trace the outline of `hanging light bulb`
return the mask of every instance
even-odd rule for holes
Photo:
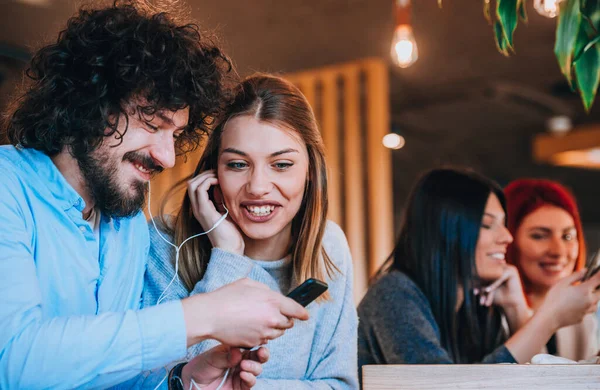
[[[392,43],[391,55],[394,64],[402,68],[406,68],[412,65],[418,58],[418,50],[411,27],[410,25],[400,25],[396,27]]]
[[[396,27],[394,33],[391,46],[391,56],[394,64],[402,68],[407,68],[417,61],[418,57],[418,50],[416,42],[414,38],[412,27],[410,23],[410,0],[396,0],[395,3]]]
[[[537,12],[541,15],[549,18],[553,18],[557,16],[559,12],[559,3],[563,0],[534,0],[534,7]]]

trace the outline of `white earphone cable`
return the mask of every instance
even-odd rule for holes
[[[187,238],[178,246],[175,245],[162,235],[160,231],[157,227],[151,211],[151,197],[150,182],[148,182],[148,195],[147,206],[149,215],[153,225],[160,238],[176,250],[174,276],[163,291],[159,297],[156,304],[159,305],[166,296],[165,294],[174,282],[179,279],[178,274],[178,263],[180,250],[186,242],[192,239],[209,233],[215,229],[227,218],[229,211],[223,203],[223,206],[226,212],[219,218],[211,228],[206,231]],[[228,368],[225,373],[221,382],[215,390],[220,390],[226,382],[230,369]],[[193,385],[197,390],[201,390],[192,378],[189,389],[192,390]],[[161,386],[168,376],[168,373],[155,388],[154,390],[156,390]],[[181,382],[183,387],[183,381],[178,377]]]

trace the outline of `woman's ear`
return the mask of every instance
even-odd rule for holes
[[[213,192],[214,198],[214,202],[218,205],[222,205],[223,203],[224,202],[222,193],[219,186],[215,184]]]
[[[225,212],[224,203],[224,199],[221,191],[219,186],[215,185],[212,192],[213,197],[213,201],[217,210],[218,211],[222,213]]]

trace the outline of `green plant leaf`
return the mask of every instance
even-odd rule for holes
[[[589,36],[593,34],[593,30],[588,35],[588,31],[592,30],[591,25],[588,25],[583,19],[580,25],[575,43],[575,47],[574,47],[572,63],[576,62],[580,58],[583,53],[585,48],[589,41]]]
[[[593,46],[600,40],[600,35],[596,26],[600,25],[600,2],[588,2],[586,3],[582,0],[580,10],[582,18],[575,46],[573,63],[577,61],[585,51],[589,50]]]
[[[592,1],[587,1],[581,0],[582,2],[580,8],[582,15],[586,20],[590,27],[594,32],[593,36],[594,35],[598,35],[600,28],[600,1],[596,0]]]
[[[494,23],[495,39],[497,47],[497,49],[504,55],[509,57],[508,46],[504,33],[503,29],[501,24],[498,21]]]
[[[581,38],[581,44],[579,36],[578,39],[576,46],[575,53],[575,57],[572,62],[577,62],[582,55],[600,42],[600,35],[597,36],[593,38],[593,39],[586,43],[587,38],[587,34],[585,34],[585,40]],[[584,31],[581,28],[580,31]]]
[[[558,19],[558,23],[556,33],[556,38],[554,51],[558,61],[561,71],[571,85],[573,85],[572,74],[572,60],[574,56],[575,45],[579,32],[581,22],[580,5],[579,0],[566,0],[560,3],[560,11]]]
[[[591,41],[587,43],[583,50],[584,53],[589,50],[590,50],[592,46],[596,46],[600,40],[600,35],[594,37]]]
[[[589,49],[584,51],[578,61],[574,63],[574,67],[577,85],[581,96],[584,107],[588,113],[594,101],[600,82],[600,48],[598,44],[593,44]]]
[[[600,80],[600,34],[598,30],[600,26],[600,3],[597,1],[587,1],[581,0],[580,9],[582,19],[575,45],[575,57],[573,60],[577,85],[584,107],[588,112],[594,102]]]
[[[526,8],[526,1],[524,0],[519,0],[518,9],[519,16],[522,21],[526,23],[528,22],[528,18]]]
[[[508,48],[513,49],[513,38],[514,32],[517,26],[518,20],[518,0],[497,0],[497,7],[496,11],[498,20],[501,24]]]

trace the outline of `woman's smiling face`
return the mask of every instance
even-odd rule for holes
[[[220,189],[225,203],[229,209],[231,217],[246,237],[252,240],[265,240],[284,235],[291,236],[291,225],[302,204],[308,173],[308,155],[305,143],[295,132],[268,122],[260,121],[251,115],[242,115],[230,119],[225,126],[221,138],[217,171]]]
[[[579,253],[579,243],[577,237],[577,231],[573,217],[564,209],[551,205],[545,205],[532,212],[524,218],[515,235],[515,243],[517,250],[517,263],[526,284],[538,288],[548,289],[561,279],[571,274],[574,270]]]

